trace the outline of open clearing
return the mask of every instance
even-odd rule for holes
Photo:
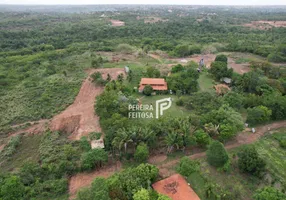
[[[243,26],[252,28],[257,29],[264,30],[274,27],[286,27],[286,21],[271,21],[261,20],[259,21],[251,21],[251,23],[249,23],[243,24]]]
[[[60,130],[64,132],[71,133],[70,139],[75,140],[79,140],[82,136],[86,136],[90,132],[102,132],[99,123],[99,118],[95,115],[94,108],[95,98],[102,93],[104,89],[103,86],[97,86],[93,83],[92,83],[90,78],[88,77],[83,83],[79,92],[73,104],[68,107],[68,108],[58,115],[57,115],[52,119],[50,127],[51,127],[51,130]],[[107,68],[105,69],[93,69],[89,71],[89,75],[97,71],[101,73],[103,78],[106,78],[108,73],[110,74],[112,79],[116,79],[119,74],[125,74],[123,68]]]
[[[125,26],[125,22],[118,20],[109,20],[112,24],[112,26],[118,27],[119,26]]]

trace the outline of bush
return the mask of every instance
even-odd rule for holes
[[[116,49],[116,51],[123,53],[129,54],[133,52],[133,47],[128,44],[119,44]]]
[[[286,195],[283,193],[279,191],[275,188],[271,187],[263,187],[265,188],[259,189],[257,190],[253,196],[253,199],[256,200],[284,200],[286,199]]]
[[[195,139],[198,145],[199,143],[199,145],[204,147],[206,146],[210,143],[211,139],[209,135],[201,129],[198,130],[194,132]]]
[[[207,160],[209,164],[215,167],[222,167],[229,161],[229,157],[222,143],[221,143],[217,141],[213,141],[210,145],[206,153],[207,157]]]
[[[149,156],[149,151],[147,145],[143,143],[140,143],[137,147],[135,152],[134,157],[136,161],[142,163],[146,161],[147,161],[147,160]]]
[[[221,78],[228,77],[232,77],[233,69],[228,69],[227,64],[227,63],[220,61],[216,61],[211,63],[211,67],[209,71],[215,78],[215,79],[219,81]]]
[[[238,165],[239,169],[243,172],[245,172],[258,176],[262,175],[261,174],[261,172],[263,172],[265,168],[265,163],[259,156],[254,146],[250,145],[251,146],[245,146],[238,154]]]
[[[107,162],[108,158],[108,154],[102,149],[93,149],[89,151],[82,154],[81,159],[81,166],[82,170],[90,170],[96,167],[100,167],[105,163]]]
[[[181,97],[176,101],[176,105],[179,106],[183,106],[184,105],[184,101],[182,97]]]
[[[272,111],[266,107],[264,106],[259,106],[252,108],[248,108],[247,111],[247,122],[252,125],[260,124],[265,122],[269,121],[272,114]]]
[[[3,159],[3,158],[12,156],[16,151],[17,146],[21,143],[21,141],[22,135],[18,135],[11,137],[11,138],[6,146],[5,146],[0,155],[0,158]]]
[[[227,63],[228,59],[226,55],[220,54],[221,55],[217,55],[215,59],[215,61],[219,61],[222,62]]]
[[[145,94],[147,96],[151,96],[152,92],[153,94],[153,89],[151,85],[146,85],[143,90],[143,94]]]
[[[198,161],[192,160],[191,159],[187,157],[182,157],[184,158],[181,158],[180,162],[177,167],[176,169],[178,173],[180,173],[182,175],[187,177],[191,175],[192,173],[197,172],[200,170],[200,163]]]

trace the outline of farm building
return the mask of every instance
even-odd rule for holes
[[[194,191],[188,184],[184,178],[179,174],[176,174],[157,182],[152,185],[152,186],[157,192],[161,194],[166,195],[172,199],[173,200],[200,200],[200,199],[196,193]]]
[[[143,92],[145,86],[147,85],[151,85],[154,91],[163,91],[168,90],[167,85],[167,81],[166,83],[165,79],[161,78],[142,78],[140,82],[139,91],[139,92]]]

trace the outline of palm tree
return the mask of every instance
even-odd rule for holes
[[[168,133],[165,139],[165,141],[167,145],[167,153],[170,153],[173,149],[175,146],[178,150],[179,148],[179,144],[178,135],[179,137],[178,133],[173,130],[172,131]]]
[[[113,147],[116,147],[120,152],[122,148],[124,145],[125,154],[127,151],[128,143],[132,143],[133,141],[131,137],[129,130],[128,132],[125,128],[120,128],[117,132],[116,131],[117,135],[113,140],[112,143]]]

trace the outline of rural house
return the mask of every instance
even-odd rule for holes
[[[139,91],[139,92],[143,92],[145,86],[147,85],[151,85],[154,91],[163,91],[168,90],[166,81],[164,80],[166,79],[160,78],[142,78],[140,82]]]

